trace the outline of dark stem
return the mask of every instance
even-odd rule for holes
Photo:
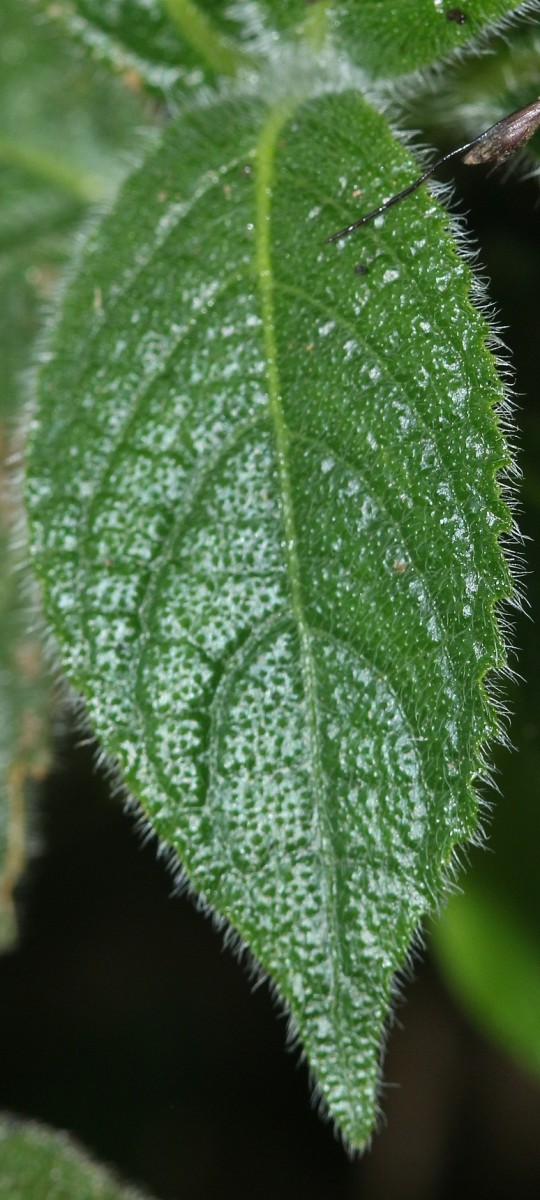
[[[441,157],[418,178],[404,189],[382,203],[376,208],[326,239],[326,243],[332,243],[340,240],[348,236],[355,230],[380,215],[418,189],[425,181],[431,177],[438,168],[447,162],[464,154],[479,142],[483,135],[465,144]]]
[[[460,156],[467,165],[489,164],[500,164],[523,147],[540,127],[540,96],[529,104],[511,113],[487,129],[471,141],[450,152],[439,159],[414,182],[385,201],[373,210],[326,239],[328,243],[336,242],[346,237],[358,228],[375,218],[419,188],[441,165]]]

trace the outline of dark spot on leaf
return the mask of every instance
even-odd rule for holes
[[[448,10],[446,14],[447,20],[452,21],[459,25],[463,25],[466,21],[467,17],[464,11],[457,7],[455,7],[449,10]]]
[[[358,262],[355,266],[355,273],[361,276],[368,275],[369,269],[366,264],[362,263],[363,262]]]

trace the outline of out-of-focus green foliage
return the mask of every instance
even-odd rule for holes
[[[249,59],[243,48],[247,35],[242,18],[242,6],[234,8],[224,0],[209,0],[203,5],[198,5],[191,0],[118,0],[113,4],[104,4],[102,0],[60,0],[51,7],[48,0],[33,0],[44,13],[56,21],[95,58],[108,63],[117,71],[126,72],[142,82],[148,89],[167,94],[193,90],[201,85],[202,80],[215,79],[218,74],[231,75]]]
[[[27,810],[32,777],[40,777],[48,760],[48,729],[51,712],[51,693],[44,679],[41,646],[20,568],[25,556],[15,551],[22,539],[22,519],[18,509],[22,407],[29,397],[26,375],[36,356],[34,341],[52,302],[60,272],[73,249],[73,234],[93,201],[111,196],[127,164],[122,152],[131,143],[143,112],[141,98],[86,64],[57,31],[34,19],[31,6],[23,0],[2,0],[0,12],[0,559],[3,568],[0,577],[0,945],[15,937],[13,890],[25,861],[29,838]]]
[[[149,1200],[140,1191],[121,1185],[104,1167],[99,1166],[64,1134],[30,1122],[24,1122],[0,1117],[0,1194],[3,1200]]]

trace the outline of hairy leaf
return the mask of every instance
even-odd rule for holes
[[[355,90],[278,100],[270,106],[246,96],[195,109],[169,127],[162,148],[123,189],[118,206],[90,238],[42,371],[27,483],[34,559],[69,677],[84,695],[96,730],[161,837],[177,850],[195,888],[246,940],[287,1003],[327,1104],[347,1139],[359,1146],[369,1137],[375,1115],[380,1043],[395,971],[403,964],[415,928],[442,891],[453,845],[477,827],[473,779],[480,762],[479,746],[495,725],[481,679],[504,656],[492,609],[510,585],[496,537],[509,521],[494,479],[507,456],[492,410],[502,391],[485,344],[487,328],[469,302],[470,275],[446,233],[447,218],[430,195],[420,193],[355,240],[329,247],[323,239],[356,210],[413,178],[418,168]]]
[[[305,0],[260,0],[280,29],[298,28],[315,37],[322,35],[324,25],[337,44],[358,65],[374,76],[397,76],[432,64],[441,58],[463,49],[496,22],[530,12],[529,3],[518,7],[509,0],[465,0],[457,5],[451,0],[363,0],[318,0],[306,7]]]
[[[306,6],[306,0],[242,0],[233,6],[221,0],[116,0],[115,5],[104,5],[101,0],[61,0],[52,7],[47,0],[37,0],[45,13],[61,19],[69,31],[96,54],[120,68],[133,68],[146,84],[166,91],[178,84],[185,86],[200,83],[202,71],[231,75],[248,62],[248,54],[265,55],[274,45],[276,37],[297,35],[318,46],[328,37],[355,62],[373,76],[397,76],[431,64],[465,47],[495,23],[530,9],[529,3],[518,8],[508,0],[467,0],[459,7],[447,0],[402,0],[388,5],[387,0],[347,0],[335,3],[319,0]]]

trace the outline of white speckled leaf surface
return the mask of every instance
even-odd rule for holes
[[[115,209],[89,239],[41,373],[37,414],[29,458],[28,498],[34,559],[69,678],[84,695],[92,723],[161,837],[177,850],[196,889],[246,940],[285,998],[330,1111],[351,1144],[365,1143],[374,1121],[381,1035],[394,973],[403,964],[415,927],[441,894],[452,846],[476,830],[476,804],[472,781],[494,722],[481,680],[504,654],[492,609],[509,584],[497,537],[509,520],[494,480],[507,455],[492,410],[502,391],[485,344],[486,325],[469,303],[470,274],[446,233],[447,216],[425,192],[342,246],[326,246],[323,239],[356,211],[414,178],[416,168],[384,122],[354,91],[269,107],[247,96],[194,110],[170,126],[159,149],[124,188]]]

